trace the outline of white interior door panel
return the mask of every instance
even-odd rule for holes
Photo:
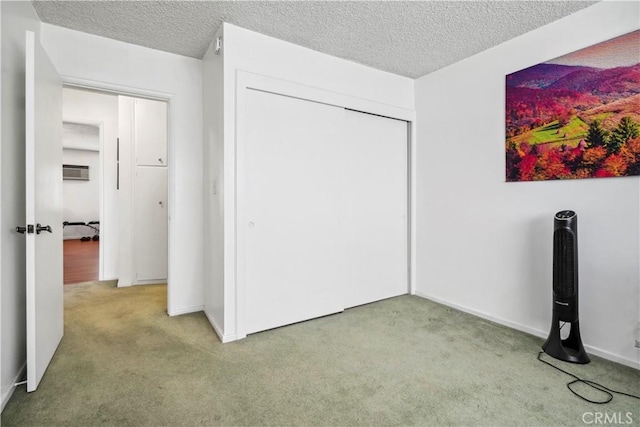
[[[167,167],[146,167],[140,166],[136,168],[135,185],[135,206],[134,253],[136,269],[136,281],[165,281],[167,277],[168,231],[167,198]]]
[[[344,216],[345,255],[348,260],[345,279],[344,294],[345,308],[356,306],[408,293],[408,224],[407,220],[408,204],[408,153],[407,122],[353,111],[346,110],[344,134],[346,142],[341,146],[344,163],[344,172],[342,209]]]
[[[33,32],[26,32],[25,107],[26,201],[26,224],[33,226],[33,232],[26,231],[27,269],[26,273],[27,353],[27,392],[36,390],[63,336],[63,282],[62,215],[62,84],[58,74]]]
[[[136,154],[136,164],[150,166],[167,166],[167,102],[144,99],[135,99],[134,104],[134,125]]]
[[[243,173],[245,182],[238,227],[244,227],[245,240],[239,243],[245,255],[246,269],[246,326],[247,334],[341,311],[344,307],[341,299],[337,298],[344,259],[340,242],[341,224],[335,208],[340,204],[340,180],[338,152],[340,142],[339,133],[344,111],[338,108],[258,91],[247,91],[247,129]]]

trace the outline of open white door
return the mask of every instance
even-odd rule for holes
[[[59,76],[33,32],[26,33],[25,104],[26,140],[26,231],[26,260],[27,388],[28,392],[34,391],[42,378],[63,336],[63,263],[62,232],[62,151],[61,145],[62,123],[62,84]]]

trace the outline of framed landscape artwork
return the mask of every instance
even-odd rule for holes
[[[506,181],[527,181],[625,176],[640,175],[640,30],[638,30],[508,75],[506,81]]]

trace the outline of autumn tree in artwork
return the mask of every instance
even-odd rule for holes
[[[605,129],[599,120],[595,120],[590,124],[587,137],[575,146],[566,144],[551,147],[540,144],[535,145],[524,141],[518,145],[512,140],[508,141],[506,148],[506,173],[508,181],[523,181],[556,179],[624,176],[629,175],[640,175],[640,124],[629,117],[623,117],[615,128],[609,130]]]
[[[585,139],[589,147],[598,147],[605,146],[608,141],[610,133],[602,127],[602,124],[600,120],[594,120],[589,126],[587,137]]]
[[[620,153],[623,157],[628,165],[627,172],[633,175],[640,175],[640,136],[630,140],[621,147]]]
[[[614,129],[609,140],[608,147],[608,152],[617,152],[623,144],[627,143],[630,140],[636,138],[640,135],[640,126],[629,117],[623,117],[620,121],[619,125]]]

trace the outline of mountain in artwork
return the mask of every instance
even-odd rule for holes
[[[548,64],[540,64],[517,73],[507,76],[507,132],[518,133],[533,124],[537,125],[559,119],[564,115],[571,115],[607,104],[608,102],[640,94],[640,64],[609,69],[601,69],[589,67]]]

